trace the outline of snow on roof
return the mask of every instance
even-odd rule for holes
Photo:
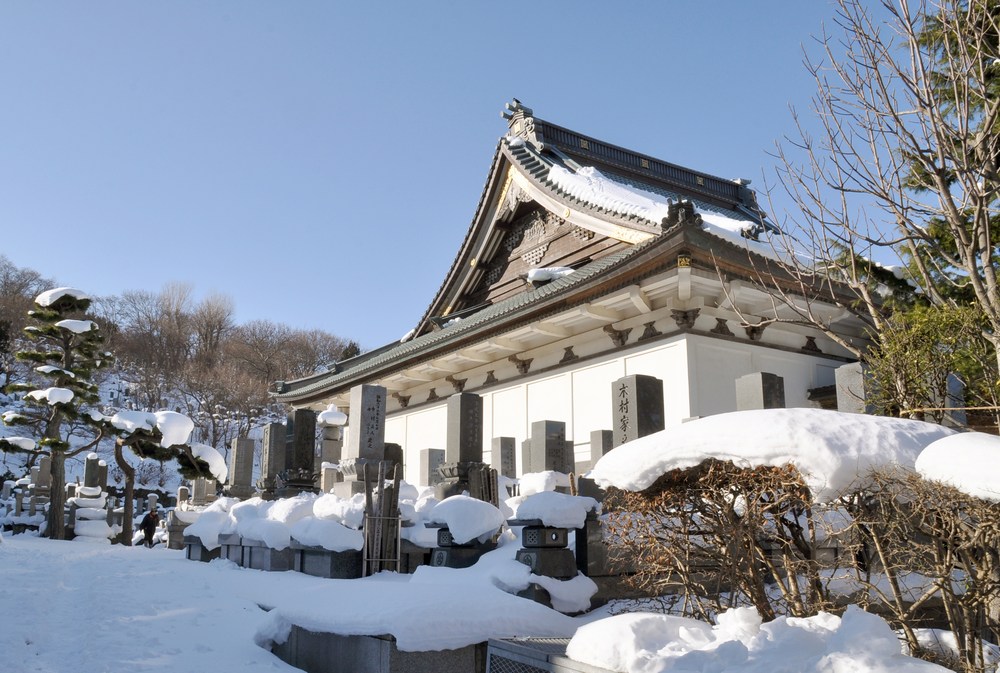
[[[932,443],[916,459],[915,470],[926,479],[946,483],[971,496],[1000,503],[1000,482],[996,471],[1000,465],[1000,437],[977,432],[967,432],[946,437]]]
[[[220,482],[224,482],[228,474],[228,469],[222,455],[214,447],[204,444],[196,443],[191,444],[192,454],[196,457],[206,462],[209,466],[210,472],[215,479]]]
[[[65,388],[55,387],[51,387],[43,390],[34,390],[27,393],[25,396],[39,401],[45,400],[51,406],[58,404],[67,404],[72,401],[74,395],[73,391]]]
[[[88,320],[65,319],[57,322],[55,326],[67,330],[76,334],[81,334],[98,329],[97,325],[94,321]]]
[[[573,172],[559,165],[552,165],[548,172],[548,178],[565,192],[578,199],[626,216],[637,216],[658,223],[668,216],[669,203],[663,195],[621,182],[589,165]],[[774,245],[769,241],[758,241],[745,237],[743,232],[760,223],[748,219],[736,219],[702,208],[697,213],[702,216],[703,228],[710,233],[742,247],[746,247],[763,256],[781,259],[786,257],[783,244]]]
[[[912,469],[920,451],[936,440],[954,434],[953,430],[925,422],[814,409],[797,408],[742,411],[704,417],[621,445],[601,458],[589,475],[602,487],[613,486],[634,492],[648,488],[660,476],[674,469],[690,468],[709,458],[731,461],[742,466],[778,466],[789,464],[796,465],[817,501],[829,501],[846,492],[871,470],[880,466],[897,465]]]
[[[79,300],[89,300],[90,297],[78,289],[67,287],[61,287],[48,290],[38,295],[35,299],[35,303],[40,306],[47,307],[55,303],[64,296],[69,296]]]
[[[528,281],[533,283],[549,281],[574,273],[574,268],[558,266],[556,267],[532,268],[526,274]]]

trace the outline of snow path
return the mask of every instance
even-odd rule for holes
[[[22,535],[7,537],[0,544],[0,649],[5,673],[93,671],[179,671],[183,670],[298,671],[254,644],[253,635],[267,615],[258,605],[276,602],[280,595],[315,580],[295,573],[264,573],[257,571],[234,571],[229,565],[188,562],[181,551],[96,545],[78,542],[58,543]]]

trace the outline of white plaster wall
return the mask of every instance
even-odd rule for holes
[[[657,342],[646,347],[584,361],[575,370],[542,374],[483,393],[484,462],[491,462],[491,442],[494,437],[507,436],[515,438],[518,470],[522,471],[520,443],[529,436],[531,423],[540,420],[565,421],[567,439],[574,441],[577,463],[581,468],[590,462],[590,434],[593,430],[612,429],[612,383],[623,376],[635,374],[651,375],[664,380],[665,421],[668,427],[691,417],[733,411],[736,405],[735,379],[760,370],[784,376],[787,406],[812,406],[806,397],[808,388],[832,384],[835,364],[824,358],[697,336],[681,334],[671,340]],[[407,480],[418,483],[418,451],[428,448],[446,448],[446,399],[431,406],[394,412],[386,421],[387,441],[401,443],[407,455]]]

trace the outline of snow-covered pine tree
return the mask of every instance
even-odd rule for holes
[[[116,437],[115,460],[125,477],[123,526],[120,543],[131,546],[133,534],[135,468],[126,460],[124,448],[128,448],[139,458],[163,461],[176,460],[181,475],[188,479],[203,477],[218,477],[204,458],[206,446],[188,444],[194,424],[186,415],[170,411],[151,412],[133,411],[120,411],[107,420]],[[218,462],[222,457],[212,450],[216,454]]]
[[[65,501],[65,463],[67,458],[93,450],[105,435],[104,417],[94,408],[98,401],[98,389],[93,380],[96,371],[110,365],[111,355],[102,350],[102,336],[96,323],[84,317],[92,300],[80,290],[63,287],[45,291],[35,298],[34,309],[27,313],[33,324],[24,329],[30,347],[16,353],[18,359],[35,365],[35,370],[48,385],[17,384],[10,386],[8,392],[23,391],[27,406],[23,412],[6,411],[2,417],[4,424],[27,428],[37,441],[27,438],[0,438],[0,450],[50,456],[52,485],[46,534],[52,539],[65,539],[64,511]]]

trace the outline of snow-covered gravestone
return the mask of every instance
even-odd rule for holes
[[[290,442],[286,450],[285,468],[280,474],[283,485],[276,491],[276,495],[281,498],[294,496],[304,492],[315,492],[316,477],[315,468],[316,434],[317,417],[316,412],[306,409],[296,409],[288,418],[287,428],[291,430]]]
[[[95,454],[90,453],[85,462],[85,484],[77,489],[77,494],[70,502],[73,515],[73,528],[74,540],[105,544],[109,544],[113,531],[107,522],[107,513],[105,509],[108,494],[104,492],[104,485],[101,481],[102,463],[106,475],[106,463]]]

